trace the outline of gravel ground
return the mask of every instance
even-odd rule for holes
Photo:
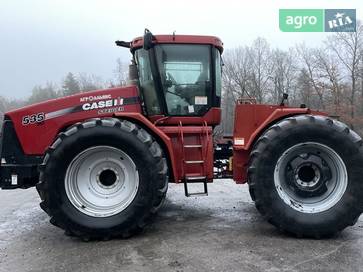
[[[0,271],[133,271],[363,271],[363,216],[355,226],[347,229],[335,238],[324,240],[298,239],[281,234],[272,226],[262,220],[249,197],[247,186],[236,185],[230,180],[219,180],[209,186],[209,197],[184,197],[183,186],[170,184],[166,202],[155,221],[143,234],[124,240],[118,239],[102,242],[83,242],[78,239],[65,236],[62,231],[50,224],[47,216],[38,206],[39,200],[35,189],[7,191],[0,191]]]

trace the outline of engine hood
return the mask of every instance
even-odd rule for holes
[[[45,101],[7,112],[5,115],[7,119],[11,119],[13,123],[20,142],[25,152],[31,154],[42,154],[45,148],[50,144],[48,139],[52,139],[61,131],[70,125],[90,118],[105,117],[110,117],[119,112],[141,112],[138,90],[136,86],[121,87],[80,93],[70,96]]]

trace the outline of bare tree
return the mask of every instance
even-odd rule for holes
[[[114,87],[119,86],[124,86],[127,84],[128,76],[128,64],[120,59],[121,58],[117,58],[116,63],[116,67],[114,71],[115,78],[115,82],[111,82]]]
[[[249,51],[248,47],[238,47],[238,48],[227,50],[223,56],[224,64],[223,72],[222,76],[222,80],[225,92],[234,97],[234,100],[244,97],[251,97],[249,91],[250,67],[251,63],[250,58]]]
[[[355,115],[355,102],[357,90],[357,85],[359,73],[359,65],[362,60],[362,56],[363,26],[360,22],[357,22],[356,32],[337,32],[335,35],[328,37],[327,43],[330,50],[335,53],[340,62],[345,70],[347,75],[350,79],[350,96],[349,100],[351,109],[350,112],[350,116],[354,121]],[[363,91],[362,94],[363,97]]]
[[[271,59],[270,47],[268,43],[265,39],[261,38],[257,38],[253,43],[249,51],[250,58],[251,64],[251,89],[250,94],[256,98],[259,103],[263,103],[264,99],[268,93],[269,87],[269,82],[273,79],[272,74],[274,64]]]
[[[295,90],[294,86],[296,79],[297,68],[296,64],[294,60],[295,58],[295,54],[294,50],[290,49],[287,51],[283,51],[279,49],[276,49],[272,51],[273,72],[272,70],[273,89],[271,93],[271,103],[278,103],[281,98],[283,93],[291,94]],[[295,93],[292,94],[295,95]]]
[[[224,64],[222,76],[223,91],[222,92],[222,129],[224,134],[233,134],[233,129],[234,106],[237,100],[241,98],[251,97],[250,91],[251,89],[251,61],[248,47],[238,47],[238,48],[227,50],[223,56]]]
[[[312,98],[312,95],[314,91],[311,82],[310,77],[306,69],[302,68],[299,72],[297,79],[297,100],[301,103],[306,105],[310,107]]]
[[[94,75],[89,75],[85,73],[81,73],[78,75],[78,79],[80,87],[81,92],[85,92],[93,90],[101,89],[105,87],[105,85],[101,77]]]
[[[331,101],[327,101],[329,105],[333,105],[334,106],[329,108],[331,108],[335,115],[340,115],[342,110],[341,105],[342,107],[342,98],[343,100],[342,91],[342,78],[336,58],[330,54],[328,50],[324,49],[318,49],[316,53],[317,66],[319,70],[321,80],[327,82],[322,85],[331,92]]]
[[[324,84],[322,84],[320,71],[319,70],[318,53],[318,49],[314,48],[308,48],[305,44],[301,44],[295,47],[301,60],[301,64],[304,70],[304,76],[308,77],[310,81],[310,85],[313,89],[318,99],[317,103],[313,103],[314,101],[313,97],[309,98],[310,103],[308,104],[324,110],[325,110],[325,105],[324,101],[325,95],[326,90]]]

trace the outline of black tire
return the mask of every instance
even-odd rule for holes
[[[251,154],[248,172],[248,179],[250,194],[258,210],[268,221],[279,229],[299,237],[323,238],[331,236],[349,226],[354,225],[363,210],[363,184],[362,180],[363,166],[363,154],[362,139],[344,124],[330,118],[321,116],[301,115],[285,119],[270,127],[257,141]],[[305,142],[310,142],[326,146],[335,151],[340,157],[346,168],[346,188],[338,202],[331,207],[317,212],[309,212],[298,210],[300,207],[295,208],[284,201],[275,185],[275,168],[281,158],[293,147]],[[287,164],[285,171],[291,171],[292,166]],[[308,198],[312,196],[304,194],[303,198]],[[289,172],[284,172],[286,178]],[[338,182],[343,179],[336,178]]]
[[[64,132],[60,133],[54,143],[47,151],[40,169],[40,181],[36,187],[41,198],[40,206],[50,217],[50,222],[54,225],[64,229],[66,234],[79,237],[84,240],[97,239],[109,239],[115,237],[127,238],[139,232],[148,224],[163,202],[168,186],[168,168],[162,149],[152,136],[143,129],[128,121],[111,118],[93,119],[73,125]],[[65,187],[65,177],[67,169],[72,160],[82,151],[94,146],[105,146],[105,145],[122,150],[132,159],[138,171],[139,183],[135,197],[127,207],[119,213],[106,217],[93,217],[78,211],[68,198]]]

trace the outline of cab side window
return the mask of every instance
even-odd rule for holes
[[[202,115],[208,110],[209,106],[211,89],[210,52],[210,47],[206,45],[161,45],[156,48],[157,58],[167,105],[169,114],[172,115]]]

